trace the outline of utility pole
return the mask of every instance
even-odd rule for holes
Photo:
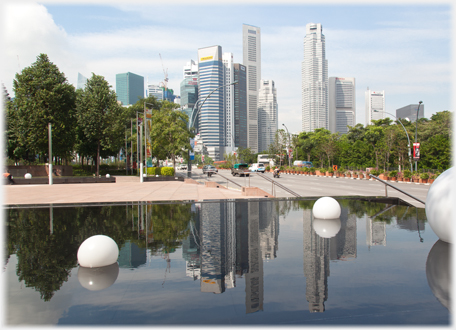
[[[417,143],[417,131],[418,121],[419,111],[420,105],[424,102],[420,101],[419,100],[418,109],[417,107],[416,123],[415,139],[415,143]],[[415,160],[415,173],[417,170],[417,160]]]

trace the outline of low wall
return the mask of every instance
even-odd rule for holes
[[[205,182],[205,186],[207,187],[214,188],[220,188],[227,189],[227,188],[223,186],[216,182],[214,182],[208,181],[210,182]]]
[[[147,182],[166,181],[184,181],[184,177],[170,176],[161,176],[157,177],[153,176],[149,176],[147,177],[143,177],[143,182]]]
[[[115,177],[105,178],[107,177],[98,177],[100,178],[92,177],[65,177],[63,178],[53,177],[53,184],[76,184],[80,183],[84,184],[89,183],[115,183],[116,181]],[[14,178],[14,185],[40,184],[49,184],[49,178],[31,178],[31,179],[19,178]]]
[[[259,188],[255,187],[242,187],[242,195],[245,196],[259,196],[273,198],[274,196],[270,194]]]
[[[30,173],[34,177],[44,177],[49,175],[49,167],[46,165],[21,165],[17,166],[6,166],[10,174],[14,177],[24,177],[25,173]],[[53,165],[54,176],[73,176],[73,167],[70,165]]]

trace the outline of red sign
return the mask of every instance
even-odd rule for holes
[[[413,143],[413,156],[414,160],[419,160],[420,158],[420,143]]]

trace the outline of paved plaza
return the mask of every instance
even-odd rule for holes
[[[227,182],[219,174],[209,178],[194,171],[193,177],[195,180],[191,183],[177,181],[140,182],[139,177],[129,176],[116,176],[116,183],[64,184],[42,185],[3,185],[3,205],[63,204],[80,203],[99,203],[145,201],[193,201],[262,198],[266,198],[259,196],[244,196],[240,187],[228,182],[228,189],[221,185]],[[307,176],[295,176],[283,175],[277,181],[304,197],[341,196],[385,196],[385,189],[383,184],[377,181],[332,179]],[[271,194],[271,183],[254,176],[250,178],[232,178],[228,172],[223,174],[241,185],[257,187]],[[416,185],[396,184],[399,188],[404,190],[424,201],[430,186]],[[398,197],[417,207],[424,207],[424,205],[388,187],[388,197]],[[294,197],[276,187],[274,195],[277,197]],[[221,183],[219,188],[204,186],[207,181]]]

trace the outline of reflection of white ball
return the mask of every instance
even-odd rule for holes
[[[31,173],[26,173],[24,176],[25,179],[31,179],[32,177]]]
[[[118,257],[119,251],[118,247],[115,241],[111,238],[107,236],[103,235],[95,235],[85,240],[80,246],[78,250],[77,256],[78,260],[80,266],[85,267],[93,268],[94,267],[102,267],[110,265],[116,262]]]
[[[313,222],[313,228],[318,235],[323,238],[329,238],[333,237],[339,232],[341,227],[341,223],[340,219],[314,219]]]
[[[426,263],[426,275],[430,289],[437,299],[448,309],[450,305],[452,288],[451,282],[452,274],[450,250],[451,245],[441,240],[438,240],[431,249],[428,255]]]
[[[426,198],[425,211],[428,222],[435,234],[442,240],[449,243],[452,243],[452,239],[451,234],[453,225],[452,220],[452,204],[454,204],[455,198],[452,192],[453,191],[452,187],[455,179],[454,170],[454,166],[441,174],[430,187]]]
[[[143,177],[147,177],[147,174],[145,173],[143,173]]]
[[[81,267],[78,268],[78,279],[81,285],[85,288],[89,290],[94,291],[102,290],[112,285],[116,280],[118,276],[119,272],[119,266],[117,262],[109,266],[93,268]]]
[[[320,197],[315,203],[312,210],[313,212],[314,218],[323,219],[335,219],[340,218],[341,210],[339,203],[335,199],[331,197]]]
[[[106,174],[106,178],[110,178],[110,174]]]

